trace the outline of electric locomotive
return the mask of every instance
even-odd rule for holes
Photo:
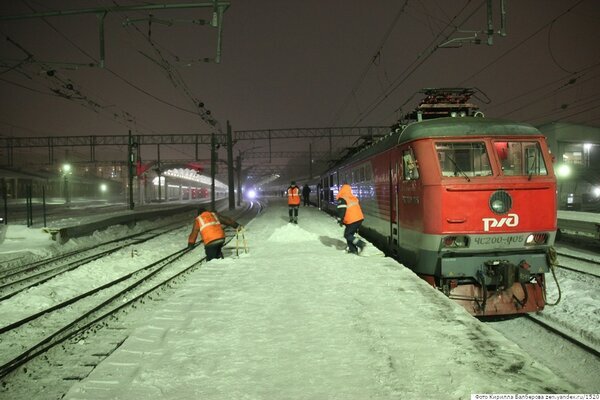
[[[545,304],[545,274],[550,268],[550,252],[556,236],[557,218],[556,182],[552,166],[552,159],[544,137],[536,128],[526,124],[503,120],[485,118],[469,100],[474,89],[424,89],[426,96],[412,115],[417,121],[395,126],[388,135],[339,162],[319,179],[321,207],[333,211],[338,187],[344,183],[350,184],[361,203],[365,217],[361,233],[439,290],[462,305],[474,316],[488,316],[524,313],[542,310]]]

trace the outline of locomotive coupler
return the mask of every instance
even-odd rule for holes
[[[490,260],[485,262],[485,277],[486,285],[493,285],[500,289],[503,288],[510,288],[515,282],[526,283],[531,280],[530,266],[524,259],[517,265],[505,260]]]
[[[515,274],[516,266],[508,261],[504,260],[490,260],[485,262],[486,269],[485,270],[486,285],[492,285],[497,287],[497,289],[508,288],[512,286],[515,280]]]

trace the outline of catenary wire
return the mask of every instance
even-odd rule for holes
[[[565,15],[569,13],[585,0],[580,0],[574,5],[570,7],[565,11],[560,14],[556,17],[539,28],[530,35],[500,55],[480,69],[459,83],[458,86],[462,86],[473,78],[497,63],[501,59],[512,52],[531,39],[541,32],[550,25]]]
[[[377,47],[374,54],[364,67],[357,80],[352,87],[352,88],[339,109],[335,113],[331,126],[336,126],[342,113],[347,107],[351,99],[355,96],[356,92],[361,85],[370,69],[375,63],[377,59],[380,55],[387,41],[405,10],[409,0],[405,0],[404,4],[400,8]]]
[[[356,126],[366,118],[402,84],[426,61],[437,51],[439,45],[435,45],[438,41],[438,39],[448,27],[452,25],[453,21],[467,8],[471,1],[469,1],[464,6],[427,46],[423,52],[420,52],[416,59],[405,69],[398,75],[387,92],[375,99],[368,107],[368,112],[360,114],[351,126]],[[461,23],[455,26],[459,26],[465,23],[482,7],[484,3],[482,3],[471,12]],[[455,28],[445,37],[444,41],[446,41],[450,36],[456,32],[457,28]],[[427,49],[432,49],[423,57],[421,56],[423,55]]]

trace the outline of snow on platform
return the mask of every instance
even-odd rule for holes
[[[600,214],[596,213],[573,211],[564,211],[558,211],[557,222],[558,227],[562,233],[572,234],[593,239],[600,239]]]
[[[476,319],[409,271],[370,245],[360,257],[345,253],[342,231],[333,219],[313,207],[301,207],[298,226],[287,224],[287,207],[282,203],[272,202],[266,212],[247,226],[246,237],[251,252],[237,258],[229,247],[224,260],[213,260],[193,274],[174,296],[161,303],[152,315],[147,315],[123,344],[92,371],[88,377],[72,386],[64,399],[345,399],[469,399],[472,393],[575,393],[576,389],[494,330]],[[202,248],[192,252],[201,257]]]

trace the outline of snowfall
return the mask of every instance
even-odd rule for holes
[[[473,399],[475,394],[600,393],[600,360],[593,357],[591,361],[560,353],[536,355],[536,349],[525,349],[495,329],[495,324],[476,319],[410,271],[369,244],[360,256],[346,253],[342,230],[333,218],[313,207],[300,207],[298,225],[288,224],[287,207],[280,199],[271,199],[265,211],[245,226],[245,241],[233,239],[225,248],[225,259],[206,262],[177,287],[175,292],[134,323],[136,327],[122,345],[91,371],[85,379],[72,383],[64,399],[358,399]],[[194,217],[178,230],[153,241],[108,256],[0,303],[0,327],[31,311],[59,302],[62,297],[101,283],[185,247]],[[116,226],[84,238],[74,238],[61,246],[40,229],[8,224],[0,250],[0,260],[42,258],[118,237],[151,226],[149,221],[132,228]],[[559,275],[562,291],[562,303],[543,312],[568,325],[579,327],[597,349],[600,342],[600,318],[598,289]],[[205,255],[200,245],[177,262],[191,264]],[[519,318],[507,322],[526,344],[534,333],[518,331]],[[548,302],[557,299],[556,285],[549,285]],[[32,388],[41,383],[31,380],[32,399],[40,398]]]

